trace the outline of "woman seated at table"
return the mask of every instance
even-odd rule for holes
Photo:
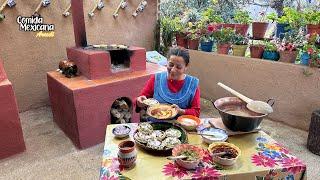
[[[188,50],[180,47],[170,49],[168,56],[167,72],[163,72],[152,75],[146,84],[137,100],[137,111],[142,108],[147,106],[142,102],[148,98],[153,98],[157,100],[161,103],[173,104],[171,105],[178,110],[178,115],[191,115],[199,117],[200,113],[200,95],[199,80],[195,77],[185,74],[187,69],[189,66],[189,59],[190,59]]]

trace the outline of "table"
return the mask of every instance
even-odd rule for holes
[[[118,145],[122,140],[115,139],[112,133],[112,129],[117,125],[107,125],[106,134],[102,165],[100,172],[100,180],[129,178],[134,179],[204,179],[245,180],[249,179],[256,180],[281,179],[285,180],[306,179],[306,166],[301,160],[290,154],[288,150],[265,133],[261,131],[255,133],[233,136],[229,137],[227,141],[236,145],[241,149],[241,155],[235,164],[230,167],[224,167],[213,163],[208,153],[203,159],[204,165],[196,170],[188,171],[179,167],[171,161],[166,159],[165,157],[159,157],[151,155],[145,152],[138,147],[137,148],[138,153],[137,156],[136,166],[129,170],[121,168],[117,159]],[[188,134],[189,144],[193,144],[202,147],[205,149],[209,146],[202,142],[201,136],[192,134]],[[137,128],[137,124],[132,122],[129,126],[134,130]],[[130,139],[133,140],[132,131],[130,135]]]

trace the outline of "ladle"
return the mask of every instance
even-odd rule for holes
[[[216,85],[218,85],[224,89],[228,91],[242,100],[247,103],[246,107],[250,110],[257,113],[264,114],[269,114],[273,112],[273,108],[267,103],[266,102],[253,100],[243,95],[229,87],[220,82]]]

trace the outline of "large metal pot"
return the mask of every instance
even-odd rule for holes
[[[261,114],[251,111],[246,107],[246,103],[236,97],[224,97],[212,102],[215,108],[218,110],[224,124],[227,128],[233,131],[251,131],[257,128],[260,124],[263,119],[263,118],[267,116],[267,114]],[[267,102],[272,106],[274,104],[274,100],[270,98]]]

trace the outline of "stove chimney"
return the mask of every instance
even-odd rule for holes
[[[76,47],[86,47],[87,45],[86,31],[85,26],[84,15],[83,4],[83,0],[71,0],[72,17],[73,21],[74,34],[75,38]]]

